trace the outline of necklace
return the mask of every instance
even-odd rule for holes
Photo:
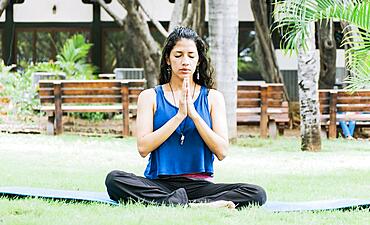
[[[185,117],[184,127],[183,125],[182,129],[180,126],[180,136],[181,134],[180,141],[180,145],[183,145],[185,139],[184,130],[186,126],[186,123],[187,121]],[[173,97],[173,100],[176,107],[176,101],[172,87],[170,83],[170,82],[168,83]],[[194,81],[194,86],[193,90],[192,99],[194,99],[194,96],[196,87],[196,83]],[[180,105],[180,100],[179,103]]]

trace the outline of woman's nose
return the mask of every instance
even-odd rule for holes
[[[191,60],[187,57],[184,57],[182,61],[182,65],[189,65],[190,61]]]

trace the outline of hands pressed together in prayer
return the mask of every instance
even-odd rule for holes
[[[192,94],[191,92],[190,81],[189,77],[185,77],[183,80],[182,91],[181,97],[179,103],[179,109],[178,113],[184,118],[187,116],[188,116],[192,119],[194,119],[198,114],[194,106],[193,101],[196,85],[194,85],[194,89]]]

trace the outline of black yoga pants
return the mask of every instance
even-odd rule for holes
[[[149,179],[122,171],[114,170],[107,175],[105,183],[107,188],[107,191],[111,199],[124,202],[131,201],[139,201],[145,203],[163,204],[170,205],[185,205],[189,203],[211,202],[220,200],[233,201],[237,208],[238,208],[252,204],[263,205],[266,201],[266,194],[263,188],[256,185],[242,183],[228,184],[217,184],[209,181],[179,176],[174,176],[156,179]]]

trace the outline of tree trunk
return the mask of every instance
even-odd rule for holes
[[[171,20],[169,24],[168,32],[171,33],[174,29],[177,26],[181,24],[183,20],[185,15],[184,14],[185,8],[188,7],[188,0],[176,0],[174,4],[174,7],[172,13]]]
[[[151,20],[153,24],[163,36],[164,37],[166,38],[169,34],[167,31],[158,20],[157,20],[146,10],[141,2],[141,0],[136,0],[137,3],[143,13]],[[119,0],[121,1],[123,0]]]
[[[192,0],[191,3],[191,10],[187,12],[187,14],[183,21],[181,23],[182,26],[190,27],[191,28],[197,32],[200,37],[203,37],[205,32],[205,0]]]
[[[266,82],[271,83],[284,83],[283,78],[278,66],[276,58],[275,51],[271,37],[271,32],[269,28],[268,20],[268,16],[266,1],[262,0],[251,0],[251,7],[255,19],[256,37],[256,45],[257,53],[261,75]],[[288,99],[287,91],[284,87],[285,98]]]
[[[320,122],[320,117],[318,97],[318,80],[319,76],[318,61],[318,57],[316,53],[315,40],[315,30],[314,23],[311,23],[305,41],[307,49],[304,49],[303,44],[301,42],[298,51],[298,79],[299,93],[300,105],[301,127],[301,149],[304,151],[321,151]]]
[[[209,1],[209,30],[210,36],[211,56],[216,72],[216,83],[218,90],[222,92],[225,98],[225,102],[227,110],[227,118],[229,138],[231,141],[235,141],[237,136],[236,121],[237,79],[238,29],[238,0],[230,0],[228,1],[218,0]]]
[[[145,77],[147,81],[147,87],[153,87],[157,84],[158,80],[159,72],[160,52],[160,48],[158,44],[151,35],[147,22],[144,18],[142,14],[139,10],[139,2],[136,0],[120,0],[119,3],[126,9],[127,13],[127,21],[129,30],[126,32],[130,32],[138,38],[132,45],[138,45],[137,48],[144,59],[144,63]]]
[[[0,0],[0,15],[1,17],[3,13],[9,3],[10,0]]]
[[[192,26],[196,31],[200,37],[204,37],[206,29],[205,16],[205,11],[206,5],[205,0],[196,0],[197,4],[194,14],[193,24]]]
[[[323,20],[319,25],[319,30],[318,35],[319,39],[320,57],[320,68],[319,89],[333,89],[336,79],[336,43],[334,37],[334,30],[332,21]]]
[[[124,25],[124,18],[121,18],[116,14],[112,11],[111,11],[107,5],[104,0],[96,0],[99,5],[110,15],[119,26],[123,27]]]
[[[223,57],[223,20],[223,0],[214,0],[208,2],[209,24],[210,51],[211,61],[216,73],[216,86],[222,86],[218,84],[219,80],[218,77],[224,74],[223,68],[224,70],[223,63],[224,58]]]

